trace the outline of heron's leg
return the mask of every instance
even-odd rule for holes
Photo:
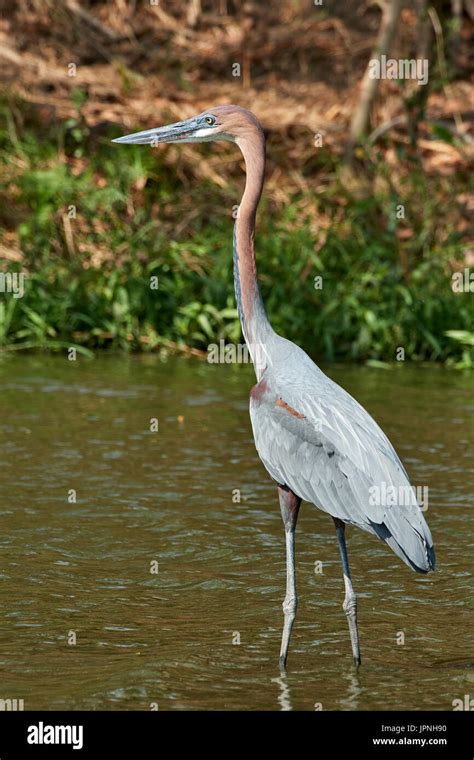
[[[361,662],[359,640],[357,621],[357,600],[352,585],[345,539],[345,523],[336,518],[333,518],[335,524],[343,570],[345,590],[345,598],[343,604],[343,608],[347,617],[354,660],[358,666]]]
[[[284,621],[279,663],[281,670],[285,670],[290,638],[293,624],[296,614],[297,602],[295,568],[295,530],[301,499],[285,486],[278,486],[278,491],[281,513],[285,528],[286,548],[286,595],[283,603]]]

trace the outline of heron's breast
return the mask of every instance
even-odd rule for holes
[[[255,404],[258,406],[262,403],[265,397],[269,392],[269,388],[267,380],[262,379],[261,381],[252,387],[250,394],[251,403]]]

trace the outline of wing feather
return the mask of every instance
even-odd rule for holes
[[[263,463],[274,479],[285,484],[301,497],[334,516],[381,537],[409,565],[424,573],[435,565],[431,534],[418,505],[388,505],[374,499],[373,486],[410,488],[408,476],[390,441],[366,410],[347,393],[312,365],[315,369],[310,384],[295,376],[294,383],[278,382],[278,376],[265,376],[266,392],[257,394],[257,399],[251,399],[251,417],[256,446]]]

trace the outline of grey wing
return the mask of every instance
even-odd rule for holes
[[[431,535],[403,466],[389,440],[365,409],[348,394],[319,371],[309,384],[296,382],[279,390],[277,380],[273,385],[274,391],[251,399],[250,411],[256,447],[264,465],[275,480],[286,485],[299,496],[335,517],[373,533],[390,545],[397,555],[415,570],[426,572],[434,567],[434,553]]]

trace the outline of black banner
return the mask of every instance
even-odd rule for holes
[[[125,757],[150,758],[175,752],[202,753],[217,752],[224,757],[229,753],[276,749],[296,752],[304,746],[314,756],[326,756],[329,749],[338,755],[342,752],[360,752],[362,757],[451,758],[455,760],[470,760],[474,757],[473,734],[473,714],[467,711],[451,712],[285,712],[150,712],[6,712],[0,713],[0,760],[20,760],[25,757]]]

